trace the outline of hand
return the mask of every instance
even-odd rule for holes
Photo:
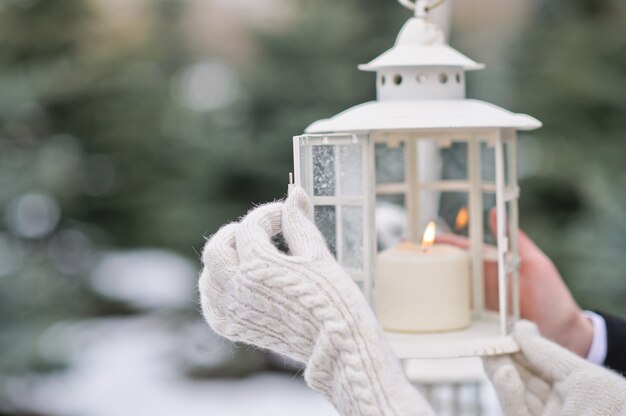
[[[216,332],[232,340],[259,346],[290,357],[306,364],[305,379],[308,385],[324,394],[343,415],[376,416],[404,416],[433,415],[428,405],[407,381],[372,312],[357,286],[336,262],[317,228],[307,217],[310,202],[302,189],[294,188],[285,202],[265,205],[252,210],[239,224],[230,224],[218,231],[207,243],[203,252],[204,267],[199,282],[201,301],[205,318]],[[290,255],[282,253],[272,244],[271,237],[281,231],[290,249]]]
[[[592,415],[597,416],[611,416],[626,415],[626,380],[611,371],[589,363],[561,347],[541,337],[535,325],[527,321],[521,321],[516,324],[513,335],[522,352],[512,355],[486,357],[484,363],[486,371],[495,388],[505,415],[526,416]]]
[[[526,234],[520,231],[518,244],[521,263],[519,285],[520,283],[520,301],[521,317],[536,323],[543,335],[582,357],[587,357],[593,338],[593,326],[589,319],[584,315],[572,296],[558,271],[550,259],[534,243]],[[486,308],[493,310],[498,310],[498,272],[497,263],[492,260],[485,260],[484,264]],[[452,244],[462,248],[469,248],[469,241],[461,236],[450,235],[437,236],[437,242]],[[492,231],[496,229],[496,217],[494,209],[490,213],[490,224]]]

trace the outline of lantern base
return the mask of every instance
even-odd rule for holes
[[[485,316],[484,318],[473,319],[469,327],[459,331],[436,333],[408,333],[384,332],[397,358],[404,359],[447,358],[476,357],[515,353],[519,351],[519,347],[511,336],[500,335],[500,326],[498,321]]]
[[[419,359],[403,360],[403,365],[406,376],[409,381],[416,384],[427,385],[436,385],[457,384],[457,385],[487,382],[488,380],[483,368],[483,364],[481,359],[476,357],[466,358],[430,359]]]

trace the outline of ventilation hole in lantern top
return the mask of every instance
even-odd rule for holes
[[[380,79],[380,81],[381,85],[385,85],[386,81],[386,78],[383,74]]]
[[[416,78],[418,83],[420,84],[424,84],[427,82],[428,78],[427,74],[421,73],[422,74],[418,74]]]
[[[394,76],[393,80],[396,86],[401,84],[403,79],[402,76],[398,74]]]
[[[462,79],[462,77],[460,73],[457,73],[456,76],[456,81],[457,83],[461,83]]]
[[[445,73],[440,73],[439,75],[439,79],[440,83],[444,84],[448,82],[448,75]]]

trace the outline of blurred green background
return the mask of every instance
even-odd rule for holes
[[[73,360],[57,347],[67,335],[67,324],[149,316],[172,332],[200,324],[193,286],[204,239],[223,224],[241,217],[253,204],[283,197],[291,167],[291,138],[312,122],[374,97],[374,76],[356,71],[356,64],[366,62],[391,46],[408,13],[392,0],[272,0],[260,1],[190,0],[116,1],[96,0],[4,0],[0,2],[0,404],[0,415],[43,414],[47,404],[34,406],[31,379],[67,371]],[[554,260],[581,306],[626,315],[626,112],[626,3],[618,0],[538,0],[523,2],[456,0],[451,44],[477,61],[487,63],[487,69],[468,75],[468,95],[537,117],[545,123],[541,130],[523,135],[520,147],[521,189],[521,225]],[[244,375],[257,370],[291,368],[278,360],[248,349],[231,349],[218,364],[181,352],[181,371],[192,379]],[[184,274],[150,304],[134,288],[119,290],[101,281],[111,274],[124,277],[125,263],[150,286],[152,256]]]

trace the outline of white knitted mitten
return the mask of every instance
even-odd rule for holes
[[[406,379],[369,306],[356,285],[336,262],[328,250],[321,234],[307,216],[309,201],[303,190],[295,187],[285,202],[265,205],[253,210],[238,224],[230,224],[218,231],[206,244],[203,254],[204,269],[199,282],[202,305],[205,318],[214,330],[229,339],[259,346],[287,356],[306,364],[305,379],[309,386],[325,395],[342,415],[395,416],[434,415],[428,405]],[[271,237],[281,231],[290,249],[290,255],[279,252],[271,242]]]
[[[494,386],[505,414],[511,416],[539,415],[543,416],[576,415],[611,416],[626,415],[626,379],[606,369],[590,363],[561,347],[542,337],[534,324],[527,321],[521,321],[516,324],[513,335],[522,352],[509,356],[497,356],[484,359],[485,369]]]

